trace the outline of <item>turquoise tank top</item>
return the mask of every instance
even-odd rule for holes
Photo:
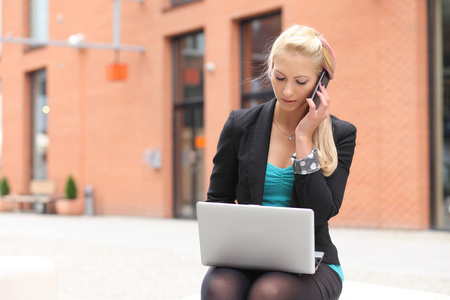
[[[289,207],[294,179],[294,174],[292,165],[286,168],[282,169],[275,166],[269,163],[267,163],[264,188],[263,200],[262,205],[266,206],[270,206]]]
[[[289,207],[294,180],[294,176],[293,165],[286,168],[280,168],[273,165],[269,163],[267,163],[266,173],[265,178],[264,191],[262,205],[265,206],[270,206]],[[328,265],[339,275],[342,281],[344,280],[344,277],[342,269],[340,265]]]

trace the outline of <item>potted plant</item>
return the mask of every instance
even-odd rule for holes
[[[4,200],[3,197],[10,194],[10,189],[8,181],[6,177],[3,177],[0,182],[0,211],[11,211],[12,209],[12,205],[11,203]]]
[[[57,200],[55,204],[57,213],[63,215],[79,215],[83,213],[84,209],[81,199],[78,199],[78,194],[76,184],[74,179],[70,174],[66,182],[65,189],[65,198]]]

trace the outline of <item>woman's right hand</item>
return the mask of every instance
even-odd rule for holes
[[[312,138],[312,135],[316,129],[329,115],[329,109],[330,99],[324,86],[320,85],[319,89],[317,93],[321,101],[319,106],[316,110],[316,106],[314,102],[311,98],[307,98],[306,100],[309,106],[309,111],[305,116],[299,123],[296,128],[295,133],[297,137],[308,138]]]
[[[296,154],[299,159],[305,157],[311,153],[313,147],[312,140],[312,136],[314,132],[317,128],[329,115],[329,109],[330,99],[325,88],[321,84],[317,93],[321,101],[319,106],[316,110],[316,106],[314,102],[311,98],[307,98],[306,100],[309,106],[309,110],[305,117],[301,120],[297,126],[295,131],[296,139]]]

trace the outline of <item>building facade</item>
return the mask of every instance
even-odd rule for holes
[[[333,1],[253,0],[240,1],[192,0],[91,0],[87,1],[21,0],[2,2],[0,77],[2,105],[2,176],[8,177],[12,193],[27,194],[31,178],[55,181],[58,194],[62,194],[67,177],[72,174],[82,195],[85,186],[93,187],[96,214],[194,218],[196,202],[204,200],[220,131],[231,110],[256,105],[274,97],[269,86],[261,80],[250,80],[258,77],[264,65],[264,53],[269,41],[284,29],[296,23],[314,27],[324,34],[335,52],[337,63],[336,77],[329,85],[328,91],[332,100],[331,113],[354,124],[358,129],[356,151],[342,209],[332,223],[339,226],[418,229],[434,227],[450,228],[446,184],[446,108],[450,108],[446,67],[450,17],[450,2],[445,0],[355,0]]]

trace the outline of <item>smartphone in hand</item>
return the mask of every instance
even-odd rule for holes
[[[330,79],[329,78],[328,72],[325,70],[323,70],[319,77],[319,79],[316,85],[313,93],[311,97],[313,100],[316,106],[316,110],[319,106],[321,101],[319,96],[317,93],[317,92],[319,89],[319,85],[322,83],[325,88],[326,88],[328,84]]]

